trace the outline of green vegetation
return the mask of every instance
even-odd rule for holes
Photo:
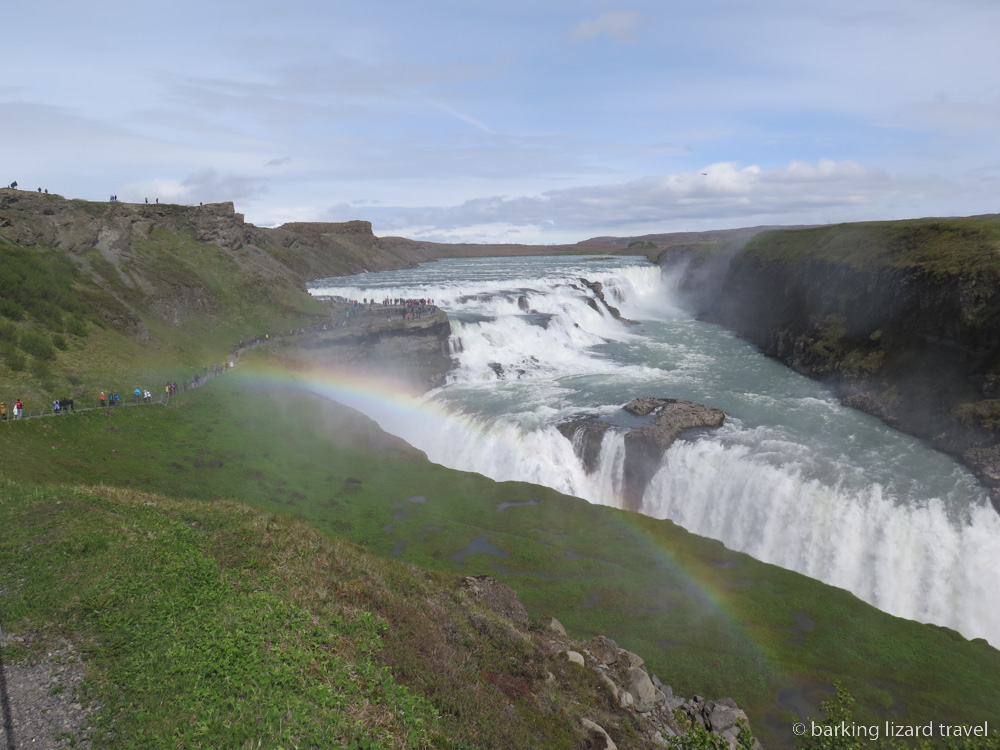
[[[562,702],[547,705],[521,699],[517,685],[542,681],[546,671],[556,671],[578,699],[599,705],[595,678],[560,665],[460,595],[455,579],[372,556],[353,545],[324,537],[310,527],[228,502],[192,503],[108,487],[44,489],[8,481],[0,502],[0,520],[15,529],[0,545],[0,566],[20,586],[5,597],[5,629],[28,627],[42,638],[6,657],[33,659],[52,639],[72,638],[87,656],[92,675],[85,698],[99,702],[92,742],[102,748],[342,747],[393,748],[575,747],[580,739],[572,730],[583,707],[564,715]]]
[[[982,273],[996,275],[1000,270],[1000,219],[994,216],[855,223],[804,229],[770,231],[759,234],[748,243],[744,253],[764,261],[784,261],[804,258],[862,269],[885,267],[916,270],[928,274],[974,275]]]
[[[207,514],[223,498],[235,498],[269,513],[293,516],[324,533],[445,575],[491,574],[515,588],[532,615],[555,614],[577,638],[603,634],[644,657],[651,670],[682,695],[732,696],[750,714],[755,734],[772,747],[781,737],[767,725],[791,727],[795,716],[777,706],[777,694],[793,688],[819,702],[835,679],[841,679],[863,701],[865,719],[881,720],[887,715],[951,718],[965,722],[998,721],[1000,654],[983,642],[969,642],[951,631],[887,616],[844,592],[725,549],[720,543],[690,535],[673,524],[590,504],[531,484],[497,482],[430,464],[420,452],[381,432],[370,421],[332,402],[299,393],[290,382],[279,389],[262,387],[245,364],[245,369],[171,400],[170,406],[122,408],[5,425],[0,430],[0,449],[23,481],[46,487],[104,484],[196,500]],[[429,670],[392,661],[395,678],[413,690],[413,680]],[[458,554],[482,537],[508,555]],[[801,614],[817,624],[801,634],[795,625]],[[537,502],[499,510],[502,502]]]
[[[979,401],[962,404],[955,409],[955,416],[958,421],[965,426],[983,429],[994,434],[1000,433],[1000,399],[986,399]]]
[[[190,230],[172,231],[157,227],[120,257],[117,266],[94,248],[71,255],[43,245],[20,247],[0,237],[0,390],[0,400],[22,399],[34,413],[57,398],[72,398],[82,404],[94,404],[100,390],[130,392],[139,383],[162,386],[167,380],[184,381],[227,354],[235,343],[251,336],[300,326],[326,317],[322,304],[288,279],[268,278],[261,270],[242,267],[237,255],[210,243],[196,241]]]

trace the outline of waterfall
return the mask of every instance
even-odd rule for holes
[[[626,431],[640,423],[620,407],[635,396],[675,397],[710,404],[728,413],[725,427],[675,442],[644,492],[641,510],[763,560],[849,590],[880,609],[907,618],[941,624],[1000,645],[1000,603],[992,589],[1000,554],[1000,519],[971,475],[948,458],[860,413],[844,408],[821,386],[768,359],[727,332],[692,319],[671,303],[672,289],[656,267],[638,259],[510,258],[442,261],[414,270],[316,282],[314,292],[352,297],[429,297],[449,313],[456,364],[447,385],[428,395],[422,410],[436,418],[370,414],[385,428],[425,451],[432,461],[495,478],[533,482],[598,503],[621,506]],[[573,445],[554,425],[583,416],[601,418],[613,426],[605,432],[593,473],[586,472]],[[606,301],[638,324],[616,319],[591,287],[599,281]]]

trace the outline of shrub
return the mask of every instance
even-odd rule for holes
[[[11,320],[22,320],[24,316],[24,309],[20,304],[13,300],[6,298],[0,298],[0,315]]]
[[[68,351],[68,345],[66,339],[60,334],[54,334],[52,337],[52,343],[54,347],[63,351]]]
[[[25,370],[27,363],[26,358],[19,352],[15,352],[5,357],[5,363],[9,369],[16,372],[20,372]]]
[[[32,331],[26,331],[21,334],[20,348],[25,352],[40,360],[51,360],[55,359],[55,352],[51,344],[44,336]]]
[[[70,317],[66,323],[66,331],[71,334],[80,337],[84,337],[88,335],[87,329],[83,321],[75,317]]]

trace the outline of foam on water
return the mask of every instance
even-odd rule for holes
[[[983,637],[1000,645],[1000,603],[993,590],[1000,559],[1000,519],[973,477],[951,459],[869,417],[842,407],[823,387],[766,358],[725,331],[696,321],[678,311],[657,267],[637,259],[515,258],[438,261],[418,269],[314,282],[313,292],[355,298],[430,297],[451,315],[453,332],[451,344],[457,365],[446,386],[428,396],[427,407],[406,417],[367,410],[384,427],[425,451],[432,461],[498,479],[531,481],[599,503],[621,506],[625,427],[636,422],[619,407],[635,396],[679,397],[717,406],[727,412],[726,427],[674,443],[644,494],[642,513],[667,519],[761,559],[840,586],[889,613],[953,627],[969,637]],[[605,434],[595,472],[588,476],[569,441],[553,425],[582,414],[601,416],[617,425]],[[606,300],[639,325],[616,321],[579,279],[602,283]]]

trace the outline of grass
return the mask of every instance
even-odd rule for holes
[[[269,277],[259,268],[241,262],[238,251],[229,252],[212,243],[196,241],[191,230],[158,227],[145,238],[136,237],[131,248],[119,257],[117,267],[94,248],[75,253],[76,264],[62,251],[40,245],[24,248],[0,239],[0,399],[10,403],[21,397],[30,413],[49,408],[54,398],[72,398],[79,402],[94,403],[100,390],[130,392],[138,383],[157,391],[167,380],[183,381],[226,356],[236,342],[256,335],[295,328],[326,318],[324,305],[286,278]],[[97,217],[112,209],[97,203]]]
[[[970,642],[948,629],[914,623],[881,613],[844,591],[757,561],[662,521],[587,503],[528,483],[502,483],[433,465],[421,454],[346,408],[287,387],[278,392],[260,388],[254,378],[229,375],[162,405],[13,423],[0,430],[0,449],[21,478],[47,485],[70,482],[99,483],[198,501],[207,513],[222,498],[235,498],[269,513],[292,516],[314,528],[386,558],[393,557],[446,575],[490,574],[513,586],[533,615],[555,614],[577,638],[604,634],[645,658],[651,670],[681,695],[733,696],[748,711],[755,733],[769,744],[780,744],[794,717],[778,705],[779,692],[804,686],[817,703],[838,679],[857,696],[865,718],[942,716],[967,721],[1000,720],[1000,653],[983,642]],[[509,556],[475,554],[456,558],[473,540],[483,537]],[[790,644],[799,612],[817,623],[797,645]],[[392,662],[403,683],[427,671],[419,660],[410,667]],[[501,502],[537,502],[498,511]],[[413,649],[418,641],[407,638],[399,649]],[[370,589],[359,577],[359,591]]]
[[[334,747],[399,748],[576,747],[580,744],[579,716],[604,704],[596,677],[541,652],[530,638],[482,611],[460,592],[457,579],[370,555],[355,545],[325,537],[311,527],[233,503],[176,502],[163,497],[103,486],[47,489],[7,481],[0,504],[0,519],[15,530],[0,543],[0,564],[20,585],[5,598],[5,628],[41,631],[36,649],[58,636],[79,642],[90,664],[89,697],[100,705],[92,732],[94,745],[105,748]],[[564,695],[547,694],[545,674],[558,673]],[[31,658],[27,646],[6,658]],[[530,687],[540,698],[527,700]]]
[[[782,261],[807,258],[860,269],[872,270],[882,267],[917,270],[930,276],[945,275],[973,276],[979,274],[994,276],[1000,271],[1000,218],[993,216],[855,223],[804,229],[770,231],[759,234],[747,244],[746,255],[766,261]]]

